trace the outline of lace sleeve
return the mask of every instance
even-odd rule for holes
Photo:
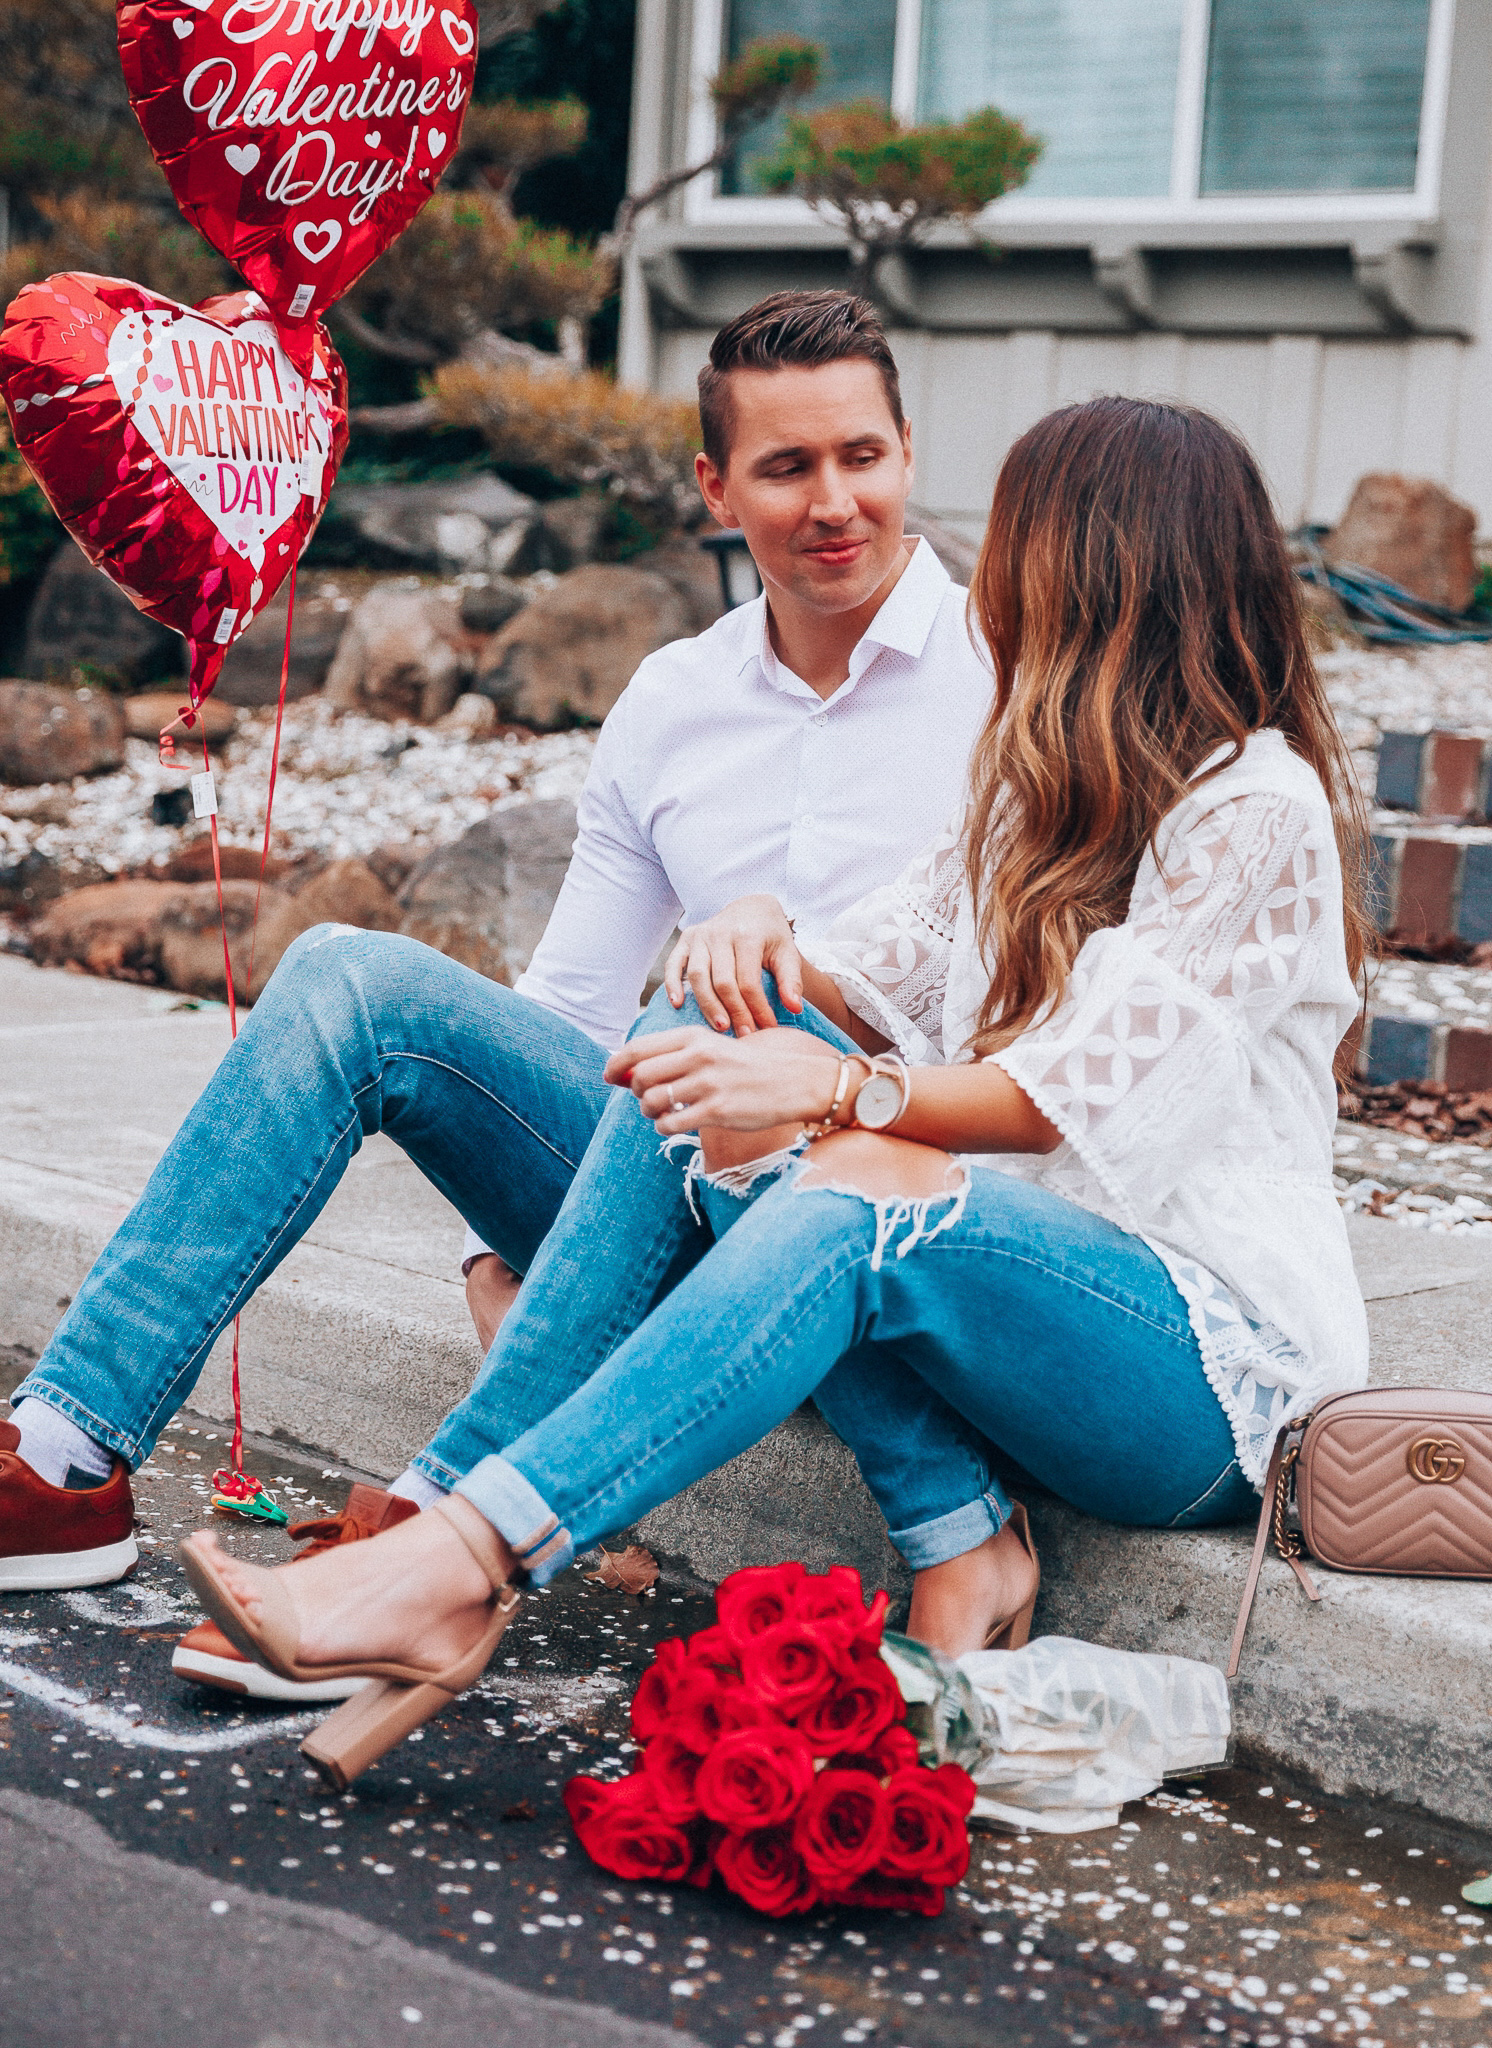
[[[1131,1226],[1166,1198],[1183,1169],[1221,1141],[1244,1109],[1255,1052],[1263,1035],[1312,982],[1330,919],[1341,917],[1341,885],[1329,817],[1300,798],[1268,792],[1233,797],[1204,810],[1205,790],[1184,807],[1162,845],[1160,865],[1145,861],[1125,925],[1097,932],[1082,946],[1062,1000],[1050,1017],[994,1057],[1061,1132]]]
[[[943,1006],[954,928],[965,876],[961,811],[939,836],[893,883],[871,892],[848,908],[821,938],[803,943],[803,957],[833,979],[851,1010],[889,1039],[911,1063],[941,1063]]]

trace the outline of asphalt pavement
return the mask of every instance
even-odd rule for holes
[[[1182,1781],[1125,1811],[1120,1827],[1071,1837],[978,1832],[968,1880],[938,1920],[844,1910],[770,1923],[723,1894],[624,1885],[588,1863],[568,1827],[560,1792],[573,1773],[630,1769],[626,1704],[656,1642],[713,1619],[705,1590],[666,1575],[644,1599],[593,1584],[579,1565],[526,1603],[482,1683],[339,1797],[330,1795],[296,1750],[312,1718],[179,1682],[168,1669],[172,1641],[198,1617],[173,1547],[206,1517],[209,1474],[226,1452],[222,1426],[184,1415],[136,1481],[143,1562],[128,1582],[88,1593],[0,1596],[0,2036],[7,2048],[336,2048],[373,2039],[509,2048],[628,2048],[664,2038],[731,2048],[870,2042],[878,2048],[1173,2041],[1273,2048],[1298,2039],[1492,2048],[1492,1919],[1460,1901],[1460,1884],[1492,1867],[1492,1839],[1384,1804],[1331,1800],[1242,1765]],[[339,1505],[355,1474],[282,1444],[258,1441],[246,1459],[295,1517]],[[267,1562],[291,1552],[283,1533],[218,1521],[229,1543]]]

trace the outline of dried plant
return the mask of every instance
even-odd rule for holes
[[[538,164],[576,153],[586,141],[590,112],[581,100],[569,97],[554,101],[526,103],[511,99],[469,105],[462,131],[459,149],[447,178],[452,186],[484,182],[510,203],[517,180]]]
[[[648,392],[620,387],[600,371],[545,376],[519,366],[498,367],[459,360],[442,366],[433,379],[432,395],[441,420],[480,430],[498,462],[544,469],[557,480],[579,488],[599,486],[636,507],[675,523],[694,508],[693,458],[700,445],[697,409],[691,401],[661,399]]]
[[[48,228],[47,236],[16,245],[0,263],[0,292],[7,301],[22,285],[59,270],[74,270],[125,278],[190,305],[217,293],[242,288],[242,279],[174,212],[165,220],[156,209],[125,200],[101,200],[81,189],[56,197],[36,194],[33,204]]]

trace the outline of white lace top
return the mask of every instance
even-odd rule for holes
[[[1276,1430],[1326,1392],[1363,1385],[1367,1371],[1367,1321],[1331,1179],[1335,1050],[1359,1007],[1343,942],[1341,873],[1327,800],[1318,778],[1274,730],[1251,735],[1240,760],[1191,792],[1166,818],[1138,870],[1125,922],[1092,935],[1079,952],[1060,1003],[994,1059],[1060,1131],[1064,1142],[1049,1155],[979,1155],[964,1162],[1033,1180],[1140,1237],[1160,1256],[1187,1305],[1209,1379],[1231,1421],[1242,1471],[1259,1487]],[[849,1005],[914,1063],[962,1061],[986,987],[963,866],[960,818],[892,884],[868,894],[803,953],[836,982]]]

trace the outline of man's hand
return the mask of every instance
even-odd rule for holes
[[[719,1037],[696,1026],[631,1039],[606,1063],[605,1080],[630,1089],[661,1135],[668,1136],[705,1126],[740,1131],[759,1131],[820,1118],[829,1111],[841,1059],[836,1049],[806,1031],[780,1029],[747,1037]]]
[[[521,1286],[521,1280],[494,1254],[488,1253],[473,1258],[466,1280],[466,1297],[484,1357],[490,1349],[498,1331]]]
[[[685,928],[666,965],[664,984],[673,1007],[682,1007],[687,983],[708,1023],[718,1032],[733,1030],[738,1038],[775,1025],[776,1019],[761,982],[765,971],[773,973],[783,1005],[796,1016],[803,1008],[802,963],[790,924],[777,898],[766,894],[739,898],[710,920]]]

